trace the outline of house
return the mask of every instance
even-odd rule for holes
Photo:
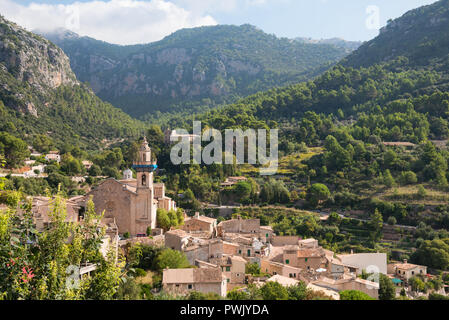
[[[245,274],[247,261],[243,258],[239,256],[233,255],[225,255],[220,258],[214,258],[210,259],[210,262],[220,267],[223,273],[226,278],[227,284],[227,290],[230,291],[237,287],[242,287],[245,283]]]
[[[325,254],[322,248],[306,249],[301,248],[298,246],[285,246],[282,257],[283,263],[308,271],[314,271],[323,267],[323,265],[325,262]]]
[[[360,291],[365,293],[374,299],[378,299],[379,295],[379,283],[370,281],[355,277],[346,277],[343,279],[336,280],[328,278],[323,276],[319,279],[310,283],[314,284],[313,285],[340,292],[340,291],[353,290]]]
[[[168,198],[165,194],[165,184],[161,183],[155,183],[154,186],[154,196],[158,203],[158,209],[163,209],[167,211],[176,210],[176,202],[169,197]]]
[[[59,153],[54,153],[55,152],[57,151],[53,151],[53,153],[52,152],[49,153],[45,155],[45,159],[48,161],[56,161],[54,162],[60,163],[61,159],[61,155],[60,157]]]
[[[319,286],[312,283],[309,283],[306,288],[312,291],[321,293],[333,299],[334,300],[340,300],[340,295],[337,290],[332,289]]]
[[[85,160],[81,162],[83,163],[82,164],[86,170],[88,170],[92,167],[93,163],[93,162],[86,160]]]
[[[311,238],[307,239],[301,240],[298,241],[298,245],[300,248],[313,249],[319,248],[319,245],[318,240]]]
[[[55,200],[53,198],[45,197],[34,197],[32,200],[32,206],[31,210],[33,217],[33,219],[36,225],[36,229],[40,232],[47,228],[51,222],[51,211]],[[76,223],[80,222],[80,214],[83,210],[81,205],[76,201],[70,199],[66,201],[66,217],[65,221],[68,223]]]
[[[359,276],[363,270],[369,273],[375,273],[379,272],[383,274],[387,274],[387,253],[358,253],[356,254],[353,253],[349,254],[340,254],[336,257],[344,264],[354,266],[358,268],[357,273]]]
[[[261,266],[261,272],[269,274],[273,276],[278,275],[285,277],[287,277],[293,279],[302,279],[301,277],[302,269],[286,265],[282,263],[265,259],[260,260]]]
[[[195,234],[195,236],[181,229],[174,230],[171,230],[165,233],[165,247],[184,252],[189,262],[193,265],[196,260],[210,262],[214,259],[219,259],[226,255],[237,255],[237,251],[240,245],[233,243],[227,242],[220,239],[211,239],[205,234],[206,238],[201,238],[202,234]]]
[[[184,141],[185,139],[191,143],[193,142],[195,138],[201,138],[201,136],[196,134],[183,134],[179,133],[175,130],[171,130],[169,129],[165,131],[164,136],[164,140],[166,144],[171,144],[175,143],[179,141]]]
[[[427,273],[427,267],[425,266],[417,265],[408,263],[408,261],[404,259],[403,263],[399,263],[391,265],[390,268],[398,278],[408,281],[411,278],[418,275],[426,275]]]
[[[25,160],[24,162],[25,166],[29,166],[29,167],[34,165],[36,162],[36,160]]]
[[[252,238],[254,237],[258,239],[263,243],[267,243],[272,240],[274,233],[270,226],[260,226],[260,219],[243,219],[238,215],[237,219],[233,219],[225,221],[220,222],[217,226],[217,237],[224,237],[232,235],[230,234],[240,235],[246,237]]]
[[[274,232],[271,226],[260,226],[260,228],[259,237],[262,242],[267,243],[271,242],[273,238],[274,234]]]
[[[191,233],[202,232],[207,232],[211,234],[214,234],[216,226],[217,226],[217,220],[213,218],[205,217],[207,216],[201,216],[197,211],[194,216],[195,217],[190,217],[184,220],[184,224],[182,228],[184,230],[187,232]]]
[[[214,293],[220,296],[225,297],[227,293],[227,282],[226,278],[219,267],[205,267],[203,268],[173,269],[165,269],[163,272],[162,285],[165,292],[174,295],[188,295],[189,293],[194,291],[206,294],[209,293]]]
[[[416,146],[415,144],[408,142],[382,142],[383,145],[386,146],[400,147],[411,148],[415,148]]]
[[[271,244],[276,247],[281,247],[289,245],[298,245],[299,241],[300,241],[300,237],[296,236],[279,236],[275,235],[272,237]]]
[[[260,231],[260,219],[243,219],[239,216],[238,218],[220,222],[217,227],[217,229],[219,236],[225,233],[235,233],[248,234],[259,235]]]
[[[224,187],[228,187],[233,186],[238,183],[242,181],[247,181],[247,178],[242,176],[238,176],[240,177],[229,177],[224,181],[226,182],[221,183],[221,186]]]
[[[277,274],[268,279],[267,282],[276,282],[280,284],[285,287],[294,286],[298,284],[299,282],[300,281],[291,278],[280,275]]]
[[[170,249],[180,251],[184,251],[189,241],[190,235],[183,230],[179,229],[174,229],[176,230],[171,230],[165,233],[165,246]]]

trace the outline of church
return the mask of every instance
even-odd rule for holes
[[[145,236],[149,226],[152,229],[156,228],[156,213],[158,208],[162,208],[166,210],[176,210],[176,203],[170,198],[165,196],[165,185],[161,183],[153,183],[153,174],[157,167],[156,161],[153,161],[151,157],[151,150],[145,137],[139,149],[138,159],[132,164],[137,173],[137,179],[133,179],[132,171],[128,169],[124,171],[123,180],[118,180],[111,178],[104,181],[86,195],[85,199],[92,197],[97,212],[104,212],[103,222],[107,225],[116,225],[118,229],[119,234],[123,234],[127,232],[132,236]]]

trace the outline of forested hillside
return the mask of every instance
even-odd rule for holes
[[[95,92],[102,98],[121,108],[126,112],[137,117],[145,115],[152,120],[161,113],[204,110],[220,103],[234,101],[238,98],[263,90],[309,79],[323,71],[349,53],[351,49],[332,44],[308,43],[272,36],[250,25],[235,26],[221,25],[180,30],[160,41],[146,45],[124,46],[113,45],[86,37],[80,37],[73,33],[60,30],[45,36],[63,49],[70,58],[73,70],[81,81],[88,81]]]
[[[50,42],[0,17],[0,129],[22,138],[30,139],[37,134],[46,134],[52,138],[58,146],[64,143],[96,148],[105,144],[110,140],[135,136],[143,130],[144,126],[113,106],[102,101],[86,86],[78,82],[69,65],[69,60],[62,50]]]
[[[362,123],[382,139],[417,142],[427,139],[446,139],[449,113],[447,95],[449,79],[447,72],[449,64],[443,61],[449,54],[449,46],[445,44],[448,38],[440,35],[449,28],[449,20],[444,18],[449,9],[447,0],[442,0],[433,5],[417,9],[407,13],[390,24],[395,23],[405,28],[395,32],[385,31],[369,43],[362,46],[340,63],[312,81],[300,83],[259,93],[217,110],[213,110],[197,117],[218,128],[240,125],[245,127],[258,126],[263,122],[273,125],[275,120],[281,128],[285,123],[296,124],[309,111],[333,115],[335,119],[347,123],[353,122],[357,125]],[[423,59],[415,60],[417,56],[410,50],[399,51],[391,48],[384,43],[385,35],[389,34],[391,42],[402,48],[411,47],[416,43],[411,40],[403,42],[404,36],[415,33],[406,30],[422,30],[428,26],[428,21],[438,21],[438,28],[441,32],[427,32],[426,40],[439,48],[426,54],[422,50]],[[391,58],[384,56],[378,64],[376,60],[364,63],[364,67],[358,67],[360,57],[379,57],[378,47],[386,52],[390,52]],[[180,119],[172,119],[172,125],[181,123]],[[423,126],[422,119],[428,124]],[[394,129],[395,134],[388,132]],[[438,60],[432,59],[438,55]]]
[[[390,20],[387,25],[381,29],[379,36],[374,39],[363,44],[357,51],[350,55],[345,60],[344,65],[356,67],[363,66],[367,66],[391,60],[401,56],[407,57],[411,66],[425,66],[431,64],[435,67],[443,63],[446,67],[442,69],[447,71],[449,40],[449,0],[442,0],[430,5],[421,7],[408,12],[398,19]]]

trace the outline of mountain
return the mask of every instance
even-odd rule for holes
[[[369,66],[374,64],[392,60],[400,56],[407,57],[411,66],[424,66],[428,64],[436,64],[437,61],[444,62],[449,61],[449,0],[442,0],[432,4],[415,9],[408,12],[401,17],[394,20],[390,20],[386,26],[380,30],[380,34],[372,40],[364,43],[359,49],[348,56],[343,64],[351,67]]]
[[[426,138],[441,140],[449,138],[449,90],[449,37],[448,0],[443,0],[431,5],[416,9],[393,21],[373,40],[364,44],[338,64],[313,80],[257,93],[230,105],[202,114],[197,117],[208,126],[220,129],[241,125],[248,128],[284,126],[297,128],[301,135],[316,135],[317,128],[308,127],[308,120],[303,122],[304,118],[315,118],[307,112],[331,115],[330,121],[342,120],[355,123],[354,131],[366,140],[371,134],[389,141],[410,141],[415,143]],[[168,126],[181,125],[183,119],[174,118]],[[321,122],[320,130],[325,127],[330,125]]]
[[[321,44],[332,45],[338,48],[340,48],[348,51],[348,53],[349,53],[357,49],[361,46],[362,42],[358,41],[349,41],[339,38],[322,39],[318,40],[310,38],[303,37],[299,37],[294,39],[296,41],[304,43],[315,44]]]
[[[47,134],[59,145],[64,143],[81,144],[93,148],[101,146],[107,141],[121,137],[134,136],[143,130],[143,124],[133,119],[118,109],[109,104],[102,101],[87,87],[79,82],[71,69],[69,59],[60,48],[49,41],[24,29],[0,16],[0,129],[29,140],[36,134]]]
[[[180,30],[160,41],[144,45],[122,46],[110,44],[87,37],[80,37],[73,33],[61,30],[43,35],[61,47],[70,58],[72,67],[78,78],[89,83],[98,96],[121,108],[126,112],[137,117],[145,115],[152,117],[158,112],[173,112],[187,110],[192,111],[193,106],[213,106],[220,103],[232,101],[239,97],[275,87],[308,79],[322,72],[349,53],[349,49],[330,44],[315,44],[296,41],[267,34],[251,25],[234,26],[228,25],[211,26]]]

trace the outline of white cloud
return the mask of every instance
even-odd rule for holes
[[[228,13],[237,10],[244,10],[254,6],[260,6],[265,4],[269,1],[280,1],[278,0],[171,0],[175,3],[185,8],[188,8],[195,12],[200,14],[205,13],[212,13],[223,12]]]
[[[120,0],[77,2],[67,5],[60,4],[56,5],[32,3],[28,5],[19,4],[10,0],[0,0],[0,10],[5,17],[30,30],[40,29],[38,30],[48,31],[58,28],[64,28],[69,29],[81,35],[85,35],[112,43],[127,44],[146,43],[159,40],[175,31],[181,29],[209,25],[216,25],[217,23],[213,17],[200,11],[194,11],[189,8],[185,9],[175,3],[164,0],[152,0],[148,1],[136,0]]]

